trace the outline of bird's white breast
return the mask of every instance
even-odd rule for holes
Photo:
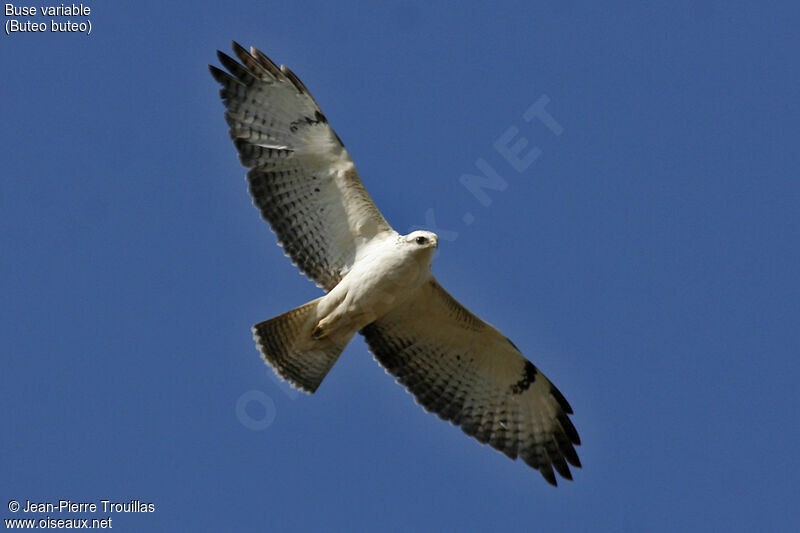
[[[404,244],[395,237],[379,240],[375,239],[360,250],[353,265],[336,287],[324,298],[319,307],[320,317],[333,326],[337,324],[347,325],[347,329],[356,331],[384,315],[413,295],[420,286],[431,277],[430,260],[432,255]]]

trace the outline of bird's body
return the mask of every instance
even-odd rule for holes
[[[568,464],[581,466],[574,446],[581,442],[568,416],[573,411],[562,394],[502,333],[470,312],[442,288],[431,272],[431,262],[439,241],[435,234],[421,230],[402,236],[391,227],[369,197],[344,146],[301,81],[287,67],[279,67],[257,49],[246,50],[234,42],[234,52],[241,63],[220,52],[217,56],[231,74],[212,66],[211,73],[220,84],[231,136],[244,166],[250,169],[247,177],[254,202],[277,235],[279,243],[301,271],[326,291],[326,295],[253,327],[254,336],[264,360],[293,385],[313,394],[356,332],[362,333],[375,358],[429,410],[461,427],[463,431],[514,459],[520,457],[555,486],[554,470],[571,480]]]
[[[319,301],[317,314],[318,322],[312,335],[317,338],[323,338],[328,336],[340,338],[349,337],[369,324],[382,317],[392,309],[414,295],[421,285],[431,278],[431,263],[438,239],[433,233],[418,231],[407,236],[391,235],[371,240],[360,249],[351,268],[334,288]],[[418,244],[416,239],[425,239],[424,243]]]

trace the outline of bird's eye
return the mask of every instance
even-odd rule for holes
[[[416,239],[416,243],[419,245],[423,245],[427,243],[427,238],[422,236],[418,236]]]

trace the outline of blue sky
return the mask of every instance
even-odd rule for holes
[[[800,518],[797,506],[800,288],[800,218],[797,6],[676,2],[652,8],[635,3],[559,2],[533,7],[527,2],[453,7],[445,3],[165,2],[91,2],[92,34],[12,34],[0,44],[3,85],[0,261],[2,365],[1,377],[0,517],[32,517],[6,511],[7,500],[153,501],[154,514],[114,516],[114,527],[125,531],[514,530],[565,531],[789,531]],[[463,303],[504,332],[564,392],[574,409],[584,468],[554,490],[529,468],[481,445],[421,409],[372,359],[360,337],[354,340],[313,398],[277,383],[254,349],[250,326],[321,295],[286,259],[250,201],[207,66],[232,39],[258,47],[302,78],[351,152],[367,188],[389,221],[401,232],[433,222],[443,238],[433,267],[438,279]],[[460,183],[482,158],[508,185],[483,203]],[[542,154],[519,172],[493,146],[511,127]],[[522,114],[543,96],[561,134]]]

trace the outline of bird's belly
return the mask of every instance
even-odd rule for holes
[[[322,308],[324,316],[321,323],[335,330],[357,331],[386,314],[409,298],[431,275],[429,265],[421,266],[413,261],[404,261],[399,258],[395,260],[387,260],[362,263],[348,273],[340,282],[325,298],[328,302]]]
[[[349,307],[348,311],[365,315],[365,320],[371,318],[365,325],[379,318],[404,301],[415,291],[419,288],[430,275],[429,267],[421,267],[414,261],[397,261],[384,263],[369,270],[350,273],[355,275],[351,281],[348,293]]]

